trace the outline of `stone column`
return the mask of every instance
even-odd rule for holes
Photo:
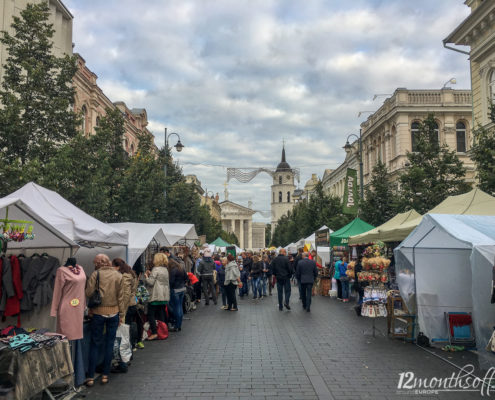
[[[252,219],[249,219],[248,222],[248,239],[247,241],[249,250],[250,249],[252,249]]]
[[[231,221],[231,231],[234,235],[235,233],[235,219],[232,218]]]
[[[245,247],[244,238],[244,221],[243,219],[239,219],[240,224],[239,239],[240,247],[244,249],[247,247]]]

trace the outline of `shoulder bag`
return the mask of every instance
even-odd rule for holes
[[[92,295],[91,296],[88,301],[88,308],[93,308],[97,307],[101,305],[102,301],[100,290],[99,279],[99,271],[97,271],[96,284],[96,288]]]

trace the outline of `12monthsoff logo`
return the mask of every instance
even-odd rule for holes
[[[469,364],[459,370],[457,373],[453,372],[451,376],[442,378],[433,377],[429,378],[420,377],[416,376],[414,372],[411,371],[399,373],[399,380],[397,388],[397,394],[422,395],[430,395],[439,394],[445,392],[478,392],[483,396],[490,397],[493,390],[495,393],[495,368],[493,367],[488,370],[484,377],[478,377],[474,375],[475,369],[473,365]]]

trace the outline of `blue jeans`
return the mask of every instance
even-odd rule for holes
[[[247,280],[242,280],[242,287],[239,291],[239,296],[241,297],[245,295],[248,295],[249,291],[249,284]]]
[[[258,278],[252,278],[253,294],[253,298],[260,297],[262,296],[261,279],[261,277],[256,277]]]
[[[172,289],[171,292],[171,305],[175,319],[175,326],[177,329],[181,328],[182,324],[183,316],[183,307],[184,291],[176,293],[174,289]]]
[[[93,315],[91,322],[91,341],[89,358],[88,373],[88,378],[94,378],[95,370],[100,351],[103,351],[104,356],[103,375],[109,375],[111,367],[111,363],[113,358],[113,348],[117,329],[119,325],[119,317],[118,313],[115,317],[108,318],[98,315]],[[104,333],[106,327],[106,333]]]
[[[341,281],[342,285],[342,299],[349,299],[349,281]]]
[[[262,294],[263,296],[267,296],[267,282],[268,278],[265,276],[264,275],[261,279],[261,286]]]
[[[277,288],[278,296],[279,308],[283,307],[283,292],[285,292],[285,302],[284,304],[289,304],[291,292],[291,283],[289,278],[285,279],[277,279]]]

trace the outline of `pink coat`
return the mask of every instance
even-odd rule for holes
[[[77,340],[83,338],[83,324],[85,305],[85,294],[86,276],[83,268],[79,266],[80,273],[76,276],[68,267],[62,266],[57,269],[50,316],[57,317],[57,332],[66,336],[70,340]]]

